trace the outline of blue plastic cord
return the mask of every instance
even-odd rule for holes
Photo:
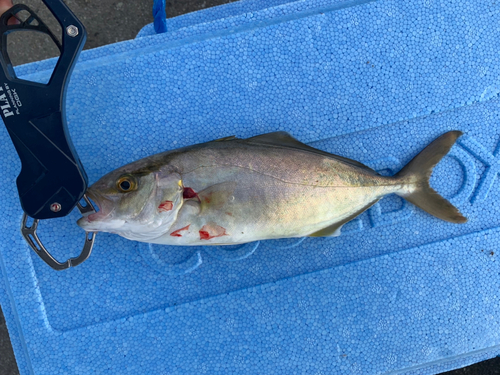
[[[166,10],[165,12],[166,5],[165,0],[154,0],[153,9],[154,24],[154,28],[156,33],[163,33],[167,31],[166,18]]]

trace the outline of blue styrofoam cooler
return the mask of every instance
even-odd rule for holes
[[[144,28],[137,39],[84,52],[72,76],[67,99],[67,118],[72,138],[92,183],[115,167],[157,152],[231,135],[246,137],[282,129],[312,146],[361,161],[387,175],[396,172],[435,137],[449,130],[462,130],[465,134],[436,168],[431,183],[470,219],[464,226],[439,221],[399,198],[390,196],[344,227],[342,237],[265,241],[238,246],[182,248],[135,243],[110,234],[99,234],[92,257],[79,267],[61,272],[52,271],[26,246],[19,231],[21,211],[14,182],[21,165],[3,126],[0,131],[2,162],[0,271],[0,298],[21,374],[433,374],[492,357],[500,353],[499,181],[500,67],[500,3],[487,2],[411,1],[247,0],[171,19],[168,33],[154,36],[151,25]],[[76,225],[77,212],[65,218],[41,223],[40,235],[48,248],[61,260],[78,254],[84,234]],[[16,68],[18,76],[45,82],[55,61],[49,60]]]

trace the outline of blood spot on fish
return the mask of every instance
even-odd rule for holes
[[[200,236],[200,240],[209,240],[213,238],[219,237],[227,235],[226,230],[226,229],[213,223],[208,223],[201,228],[199,232]]]
[[[158,210],[161,212],[165,212],[169,211],[173,209],[173,202],[171,201],[164,201],[158,206]]]
[[[192,188],[188,187],[184,187],[183,194],[183,198],[186,199],[194,198],[198,198],[198,195]]]
[[[231,212],[225,212],[227,215],[232,216],[233,216]]]
[[[178,237],[182,237],[181,231],[188,230],[190,225],[187,225],[187,226],[174,231],[169,235],[171,236]]]

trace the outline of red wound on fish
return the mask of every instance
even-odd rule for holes
[[[183,197],[184,199],[188,199],[198,197],[198,195],[192,188],[188,187],[184,187],[183,193]]]
[[[199,232],[200,236],[200,240],[210,240],[210,239],[227,235],[225,228],[224,228],[213,223],[210,223],[205,225],[201,228]]]
[[[169,211],[173,209],[173,202],[171,201],[164,201],[158,206],[158,210],[162,212],[165,212]]]
[[[171,236],[178,237],[182,237],[182,235],[180,233],[181,231],[188,230],[188,229],[190,225],[187,225],[187,226],[174,231],[169,235]]]

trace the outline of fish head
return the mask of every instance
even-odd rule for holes
[[[100,231],[114,233],[133,240],[146,241],[156,238],[167,232],[176,219],[183,202],[183,188],[180,174],[169,170],[151,170],[140,165],[136,168],[129,165],[111,172],[101,178],[88,189],[87,194],[92,201],[98,206],[98,212],[85,216],[78,220],[78,225],[87,231],[95,232]]]

